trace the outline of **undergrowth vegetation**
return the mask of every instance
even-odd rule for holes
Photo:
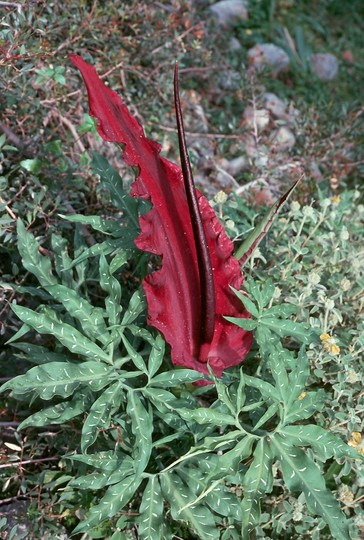
[[[5,539],[110,538],[114,540],[174,538],[191,539],[358,539],[364,534],[363,425],[364,277],[361,113],[359,99],[362,86],[360,2],[251,2],[248,19],[221,29],[208,10],[209,2],[69,2],[64,7],[50,2],[6,7],[1,27],[0,216],[0,357],[2,389],[0,476],[3,484],[0,511],[0,531]],[[254,333],[254,343],[244,363],[225,371],[219,380],[211,370],[206,387],[195,385],[202,373],[172,365],[170,349],[159,332],[147,324],[148,308],[141,281],[161,264],[158,258],[137,249],[134,242],[139,232],[139,217],[149,209],[148,203],[128,195],[135,174],[120,158],[120,149],[102,142],[87,111],[86,93],[66,54],[76,52],[96,66],[103,79],[118,92],[150,137],[162,143],[164,156],[178,162],[171,80],[174,61],[179,60],[184,114],[191,159],[199,189],[206,194],[237,249],[267,211],[261,207],[301,177],[301,181],[269,232],[244,266],[244,291],[234,291],[252,318],[231,318],[232,323]],[[291,59],[290,69],[274,79],[268,71],[253,74],[248,68],[247,49],[267,40],[285,48]],[[339,79],[329,83],[318,80],[308,67],[309,52],[324,48],[340,57]],[[287,105],[287,119],[272,116],[262,129],[257,119],[267,92],[275,92]],[[286,124],[296,134],[294,147],[276,148],[272,130]],[[243,156],[247,165],[234,174],[228,162]],[[238,51],[228,43],[233,36],[243,45]]]

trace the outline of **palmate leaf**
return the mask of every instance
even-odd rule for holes
[[[105,352],[92,341],[70,325],[60,321],[54,315],[54,318],[50,316],[51,310],[48,310],[47,313],[37,313],[25,307],[13,304],[11,307],[17,316],[25,323],[33,328],[41,334],[48,334],[53,335],[57,339],[74,354],[79,354],[87,358],[92,358],[110,363],[110,356]]]
[[[164,501],[159,481],[157,476],[151,476],[143,493],[141,504],[139,510],[140,514],[138,518],[138,537],[141,540],[155,540],[160,538],[160,529],[164,519]]]
[[[71,400],[60,403],[46,408],[29,416],[19,425],[18,429],[23,429],[29,426],[36,426],[38,427],[50,424],[62,424],[84,413],[91,405],[93,397],[92,392],[86,388],[77,391],[74,395]]]
[[[219,540],[219,530],[216,526],[213,515],[206,505],[200,504],[193,506],[188,506],[188,504],[194,501],[195,497],[188,487],[181,479],[175,471],[162,473],[160,478],[163,495],[170,505],[172,518],[178,521],[186,521],[188,525],[199,538],[206,540]]]
[[[131,420],[131,426],[133,434],[135,437],[133,456],[135,463],[135,469],[137,475],[141,474],[147,466],[152,450],[153,415],[151,409],[147,410],[142,403],[136,391],[131,390],[128,394],[127,405],[127,412]]]
[[[241,538],[250,538],[250,534],[254,527],[259,523],[261,510],[260,509],[260,501],[264,495],[272,490],[273,482],[272,466],[273,456],[270,446],[265,438],[261,438],[256,447],[253,456],[253,461],[244,476],[243,487],[244,498],[241,505],[242,513]]]
[[[25,268],[34,275],[35,275],[42,286],[57,285],[57,279],[52,275],[51,261],[49,257],[42,256],[39,251],[40,245],[31,233],[27,231],[20,217],[17,221],[18,249],[22,259],[22,263]]]
[[[98,391],[106,385],[112,380],[113,372],[113,368],[104,364],[92,361],[81,363],[75,363],[55,362],[31,368],[26,374],[18,376],[4,384],[0,389],[1,391],[10,390],[17,394],[27,394],[34,393],[43,399],[48,400],[56,396],[69,397],[81,385],[87,385],[92,391]]]
[[[90,446],[94,443],[101,428],[102,429],[107,429],[110,425],[111,413],[113,408],[118,407],[124,395],[120,382],[115,382],[106,389],[91,406],[89,413],[83,425],[81,440],[81,451],[85,453]]]
[[[349,540],[350,538],[347,520],[344,513],[341,511],[339,503],[330,491],[326,489],[325,483],[321,472],[315,463],[301,449],[293,447],[289,440],[276,433],[271,436],[271,443],[275,456],[279,459],[285,483],[291,492],[300,492],[304,493],[308,509],[315,515],[320,515],[329,526],[333,537],[337,540]]]

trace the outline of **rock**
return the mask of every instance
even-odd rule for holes
[[[263,131],[267,127],[269,123],[270,119],[269,111],[266,109],[255,109],[255,111],[253,107],[247,106],[244,112],[244,118],[245,124],[248,128],[253,130],[256,126],[259,132]]]
[[[276,76],[287,68],[290,62],[287,53],[279,47],[270,43],[265,43],[259,44],[248,50],[248,55],[249,63],[259,72],[264,66],[268,66],[272,69],[274,76]]]
[[[214,14],[217,18],[220,25],[227,27],[236,24],[240,20],[244,20],[248,19],[248,4],[247,0],[222,0],[210,6],[209,8]]]
[[[285,103],[273,93],[264,93],[263,97],[265,108],[269,110],[275,118],[280,119],[286,119],[287,115],[287,107]]]
[[[294,134],[289,128],[285,126],[280,126],[276,131],[272,133],[272,142],[278,151],[291,149],[295,144],[296,140]]]
[[[236,181],[235,177],[239,175],[240,172],[249,168],[249,164],[247,158],[244,156],[239,156],[229,161],[225,158],[223,158],[217,162],[215,162],[215,166],[217,173],[217,180],[221,186],[226,187],[232,184],[235,186]]]
[[[242,50],[242,46],[239,40],[235,37],[231,37],[229,41],[229,51],[232,52],[237,52]]]
[[[339,67],[337,58],[333,54],[329,53],[317,53],[311,55],[311,67],[314,72],[320,80],[325,81],[330,81],[336,78],[338,71]]]
[[[240,73],[236,71],[231,69],[226,69],[228,70],[223,71],[220,76],[219,79],[219,85],[223,90],[234,91],[240,88],[241,82],[241,75]]]

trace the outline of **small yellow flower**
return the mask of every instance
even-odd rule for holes
[[[326,333],[320,334],[320,338],[326,351],[330,354],[334,355],[338,355],[340,352],[340,348],[336,343],[334,338],[330,335]]]
[[[299,401],[304,399],[306,397],[307,393],[306,391],[302,391],[300,395],[299,395],[297,399],[299,400]]]
[[[352,438],[348,441],[348,445],[353,447],[362,455],[364,455],[364,441],[362,436],[360,432],[352,432],[351,437]]]
[[[340,196],[338,195],[334,195],[331,197],[331,201],[334,203],[332,204],[339,204],[340,202]]]
[[[340,352],[340,347],[334,343],[333,344],[325,343],[324,342],[324,346],[326,350],[329,354],[336,355],[338,355]]]
[[[246,29],[245,31],[246,35],[252,35],[253,33],[252,29]]]
[[[343,484],[339,487],[338,492],[338,497],[341,502],[345,504],[350,504],[352,503],[354,499],[354,495],[347,485]]]

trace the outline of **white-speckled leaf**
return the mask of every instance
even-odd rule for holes
[[[113,408],[118,407],[124,394],[120,382],[115,382],[107,388],[104,391],[92,405],[82,428],[81,445],[81,451],[86,453],[88,448],[94,443],[101,429],[107,429],[110,425],[111,413]]]
[[[189,502],[194,502],[195,496],[188,487],[175,472],[166,472],[160,476],[163,495],[170,505],[172,518],[177,521],[182,522],[186,522],[189,528],[200,538],[206,540],[218,540],[220,536],[220,532],[215,522],[212,512],[208,509],[206,505],[200,504],[193,506],[187,506]]]
[[[4,384],[0,390],[13,390],[18,394],[35,394],[43,399],[48,400],[56,396],[69,397],[81,385],[86,385],[94,391],[98,391],[110,382],[111,376],[113,369],[105,364],[99,363],[94,361],[84,362],[85,363],[75,364],[60,362],[55,362],[31,368],[26,374],[18,376]]]
[[[279,433],[286,442],[296,446],[311,446],[321,459],[325,461],[331,457],[338,458],[348,457],[354,459],[360,459],[364,460],[364,457],[354,448],[345,443],[339,436],[332,433],[319,426],[312,424],[298,425],[287,426],[280,428]]]
[[[132,431],[135,437],[133,456],[135,462],[134,464],[137,475],[141,474],[145,469],[148,463],[151,454],[152,448],[153,416],[151,409],[147,410],[142,403],[136,391],[131,390],[128,394],[127,403],[127,412],[131,420],[131,425]]]
[[[243,487],[244,498],[242,502],[242,538],[250,538],[250,533],[259,522],[261,513],[260,502],[265,493],[269,493],[272,489],[273,483],[272,465],[273,455],[266,439],[262,438],[258,442],[253,455],[253,461],[244,476]]]
[[[102,308],[91,305],[86,299],[81,297],[79,293],[63,285],[53,285],[55,286],[46,287],[46,289],[52,296],[55,299],[62,304],[71,316],[77,319],[80,323],[83,331],[86,336],[92,340],[98,340],[104,347],[110,340],[110,336],[105,322],[106,312]]]
[[[51,310],[47,309],[47,313],[37,313],[25,307],[13,304],[11,307],[17,316],[24,322],[41,334],[48,334],[52,335],[73,353],[82,355],[87,358],[91,358],[110,363],[109,355],[93,342],[69,324],[60,321],[55,317],[50,316]]]
[[[283,439],[279,434],[274,434],[271,438],[272,449],[279,460],[284,480],[289,490],[294,493],[304,493],[308,509],[315,515],[321,516],[329,526],[331,531],[332,537],[338,540],[350,540],[349,530],[347,520],[345,514],[341,511],[339,503],[332,493],[327,489],[321,472],[315,463],[300,449],[293,446],[287,439]]]
[[[157,475],[151,476],[144,491],[139,511],[140,514],[138,518],[138,538],[141,540],[155,540],[160,538],[160,530],[164,517],[164,502],[159,481]]]
[[[32,234],[27,231],[21,219],[17,219],[18,249],[22,259],[23,266],[36,277],[42,286],[54,285],[57,284],[57,280],[52,273],[51,263],[51,259],[40,254],[39,250],[40,245]]]

